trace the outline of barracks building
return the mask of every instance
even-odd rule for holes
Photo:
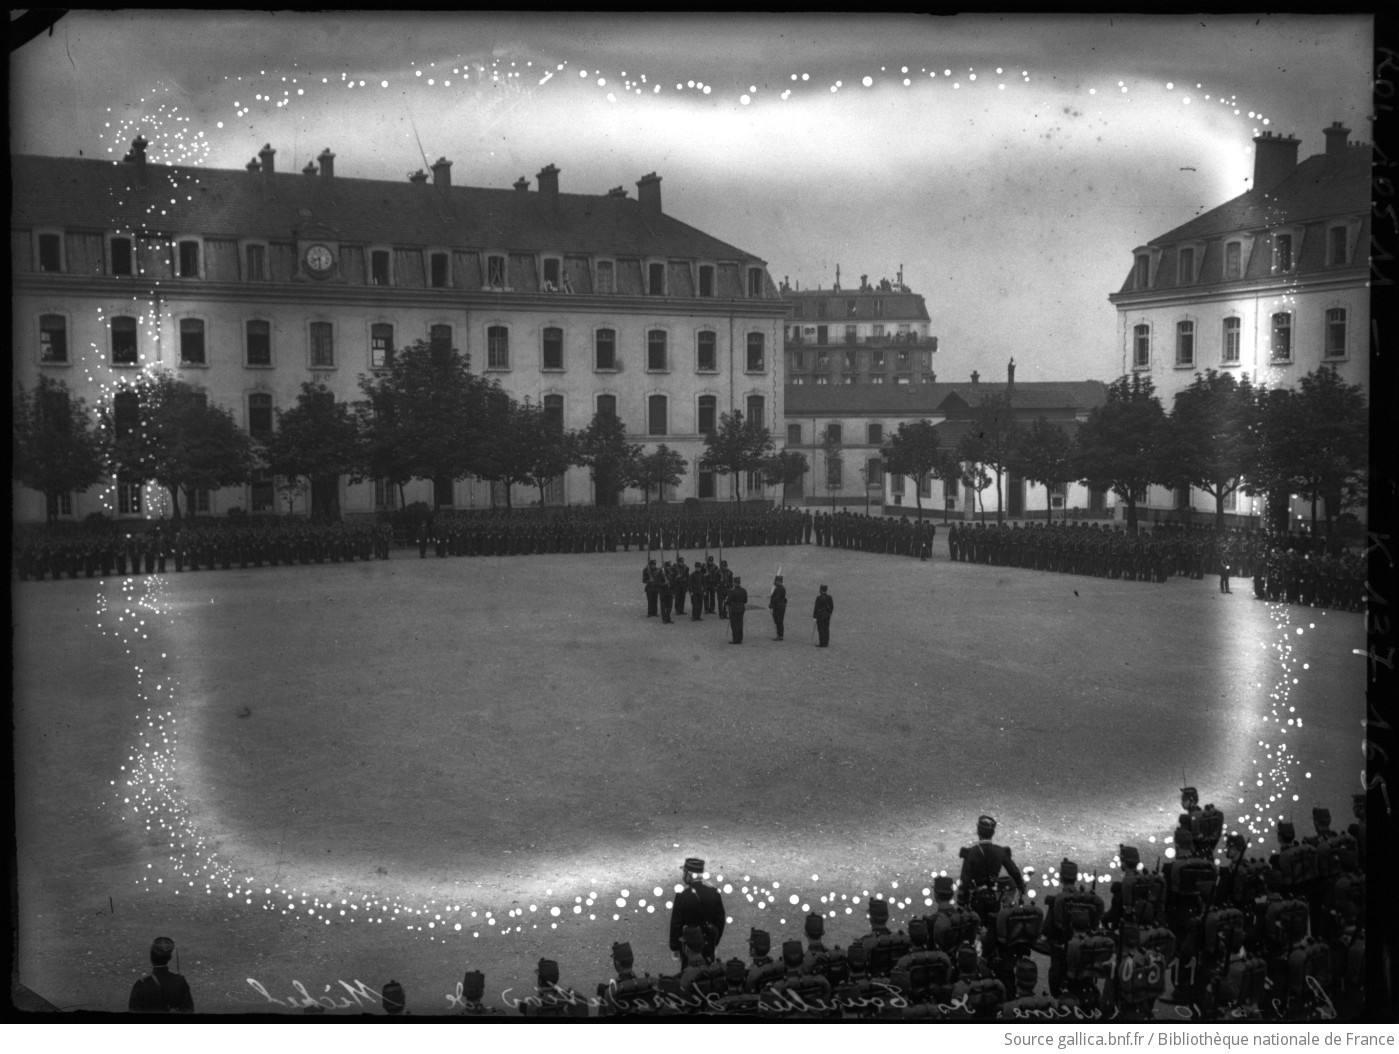
[[[346,178],[329,149],[301,172],[278,172],[270,144],[241,171],[156,165],[139,137],[124,162],[33,156],[12,157],[12,382],[32,389],[41,374],[61,381],[92,408],[111,404],[141,371],[168,371],[232,412],[254,437],[268,434],[308,380],[322,381],[343,401],[361,399],[358,378],[384,366],[395,348],[426,338],[448,338],[474,369],[519,399],[541,404],[569,429],[585,427],[598,410],[613,410],[648,451],[663,442],[687,458],[689,473],[668,499],[728,495],[697,463],[719,415],[737,409],[781,436],[784,321],[788,311],[762,260],[663,213],[659,175],[642,176],[634,199],[621,186],[602,194],[564,194],[554,165],[506,190],[454,185],[445,158],[401,182]],[[166,494],[147,480],[115,480],[59,501],[63,519],[98,511],[121,517],[159,517]],[[286,511],[265,473],[250,484],[196,496],[197,513]],[[347,515],[368,514],[397,500],[381,480],[352,485],[342,478],[338,504]],[[571,469],[547,489],[548,504],[592,502],[588,470]],[[456,481],[446,504],[463,509],[505,504],[482,480]],[[43,521],[43,496],[15,487],[14,520]],[[742,481],[744,497],[774,497],[757,476]],[[406,500],[433,501],[432,482],[413,481]],[[537,498],[537,490],[520,487],[519,505]]]

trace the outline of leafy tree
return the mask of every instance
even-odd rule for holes
[[[600,412],[595,414],[590,424],[577,435],[574,451],[575,463],[586,466],[590,469],[595,491],[595,504],[602,506],[616,505],[631,471],[631,464],[642,452],[642,446],[628,442],[624,423],[614,414]]]
[[[171,493],[174,520],[181,517],[179,497],[182,490],[191,499],[196,491],[242,484],[249,479],[256,463],[252,442],[227,409],[209,405],[205,394],[163,372],[155,377],[142,377],[116,397],[135,396],[139,420],[135,427],[123,427],[113,409],[103,408],[101,419],[111,462],[119,475],[132,479],[152,479]]]
[[[885,472],[910,476],[915,480],[915,494],[918,520],[922,515],[920,483],[930,474],[936,476],[943,470],[944,455],[940,435],[930,421],[925,419],[912,422],[902,422],[894,433],[889,436],[881,450]]]
[[[984,490],[990,486],[992,481],[991,477],[987,472],[983,463],[976,460],[968,460],[960,463],[960,482],[965,487],[971,488],[974,492],[974,503],[979,506],[983,523],[985,516],[984,503],[981,496]]]
[[[24,486],[45,494],[48,523],[55,521],[60,494],[84,490],[100,481],[104,474],[103,446],[83,400],[73,398],[62,382],[41,376],[32,395],[20,386],[15,398],[13,432],[12,478]]]
[[[1321,366],[1301,379],[1294,395],[1291,440],[1287,446],[1296,490],[1311,503],[1311,534],[1316,535],[1318,501],[1324,502],[1327,535],[1331,534],[1336,516],[1345,508],[1364,501],[1368,451],[1368,408],[1362,386],[1345,384],[1332,366]]]
[[[741,412],[736,410],[730,413],[720,415],[718,430],[706,436],[706,449],[700,460],[701,467],[732,478],[732,494],[735,501],[739,498],[739,478],[744,471],[761,471],[765,459],[773,452],[774,442],[769,431],[757,421],[745,422]]]
[[[1040,416],[1026,429],[1021,430],[1019,443],[1014,458],[1014,469],[1028,481],[1046,486],[1046,519],[1052,522],[1052,501],[1049,490],[1056,484],[1066,484],[1074,478],[1073,453],[1072,442],[1063,428]]]
[[[411,478],[431,479],[434,484],[434,502],[437,507],[450,502],[451,482],[476,473],[483,461],[483,438],[488,430],[493,407],[490,384],[470,372],[468,360],[446,341],[419,341],[394,353],[384,370],[372,376],[360,375],[359,386],[367,399],[357,407],[365,439],[367,469],[371,476],[388,479],[400,488]]]
[[[1255,390],[1255,409],[1251,425],[1243,439],[1245,480],[1241,488],[1246,494],[1265,496],[1265,519],[1270,530],[1282,534],[1288,530],[1289,498],[1294,486],[1294,438],[1301,429],[1296,395],[1291,389],[1259,386]]]
[[[763,463],[762,471],[764,484],[781,488],[782,498],[782,505],[785,509],[785,493],[788,486],[802,480],[810,469],[807,458],[802,452],[785,448],[769,456]]]
[[[534,442],[544,437],[545,429],[542,407],[517,402],[497,384],[492,384],[483,399],[474,474],[483,479],[503,484],[506,508],[512,509],[512,489],[515,484],[535,485],[534,468]]]
[[[667,486],[672,487],[678,486],[687,471],[686,459],[677,451],[672,450],[662,442],[654,452],[636,457],[631,463],[627,483],[642,490],[644,504],[649,504],[649,493],[652,488],[657,489],[659,499]]]
[[[1128,532],[1135,535],[1137,527],[1136,505],[1145,498],[1149,484],[1161,482],[1168,474],[1161,464],[1160,451],[1165,415],[1150,378],[1134,375],[1120,378],[1108,387],[1106,403],[1092,410],[1075,436],[1075,461],[1079,478],[1092,489],[1111,490],[1126,504]]]
[[[1190,386],[1176,393],[1172,412],[1163,431],[1162,455],[1167,483],[1174,486],[1196,486],[1216,499],[1215,523],[1217,530],[1224,527],[1224,499],[1242,484],[1247,464],[1247,437],[1256,412],[1255,393],[1247,378],[1238,383],[1232,373],[1221,373],[1209,368],[1204,375],[1198,373]]]
[[[1020,430],[1014,419],[1009,394],[997,393],[982,397],[981,404],[972,411],[972,429],[963,435],[958,451],[961,460],[989,469],[994,473],[997,501],[997,523],[1001,523],[1003,515],[1002,492],[1002,477],[1011,465],[1018,447]],[[984,487],[975,487],[979,493]]]
[[[340,476],[348,475],[353,483],[361,480],[364,457],[359,421],[350,404],[337,401],[333,392],[321,382],[308,381],[302,383],[296,404],[291,409],[278,412],[276,429],[263,444],[263,454],[270,472],[285,481],[284,489],[293,494],[309,489],[312,495],[312,515],[331,519],[339,519],[338,482]]]
[[[563,429],[560,423],[550,418],[543,405],[526,403],[521,407],[517,407],[513,430],[517,441],[524,451],[525,471],[521,481],[538,487],[540,508],[544,507],[546,486],[554,479],[564,474],[571,465],[576,463],[574,451],[576,438],[574,434]]]

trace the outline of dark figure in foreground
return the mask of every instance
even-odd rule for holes
[[[824,584],[819,587],[819,593],[814,605],[813,614],[818,634],[818,647],[827,647],[829,643],[829,627],[834,605],[833,600],[828,592],[828,587]]]
[[[192,992],[184,977],[171,971],[168,965],[174,950],[174,942],[168,938],[158,936],[150,948],[151,972],[140,979],[132,987],[128,1007],[129,1011],[142,1013],[193,1012]]]
[[[775,641],[782,641],[784,637],[784,623],[787,598],[782,575],[777,575],[774,580],[774,584],[769,603],[776,632]]]
[[[731,644],[741,644],[743,639],[743,624],[748,598],[746,590],[741,586],[741,576],[733,576],[733,587],[728,594],[727,603],[728,615],[731,627],[732,637]]]
[[[691,957],[682,939],[686,927],[699,926],[703,934],[703,958],[705,962],[713,961],[726,921],[722,897],[718,890],[703,883],[704,861],[698,858],[686,858],[683,867],[683,881],[686,888],[675,897],[670,925],[670,949],[679,958],[682,971],[692,965],[700,965],[690,961]]]

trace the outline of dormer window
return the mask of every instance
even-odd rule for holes
[[[1242,276],[1242,243],[1238,241],[1231,241],[1225,244],[1224,275],[1224,280],[1239,280]]]
[[[200,278],[200,244],[198,240],[190,239],[180,240],[177,247],[178,257],[178,276],[184,278]]]
[[[562,260],[557,257],[545,257],[542,262],[542,291],[547,292],[560,292],[563,286],[562,275]]]
[[[1346,227],[1342,226],[1330,227],[1327,233],[1327,266],[1343,266],[1347,263],[1348,251],[1348,232]]]
[[[133,260],[134,256],[132,239],[124,236],[114,236],[109,241],[109,251],[110,273],[115,276],[129,276],[133,274]]]
[[[1193,247],[1183,247],[1178,250],[1177,263],[1177,285],[1187,285],[1194,283],[1195,265],[1195,251]]]
[[[1139,254],[1135,256],[1134,275],[1134,285],[1136,290],[1146,290],[1149,286],[1150,264],[1150,257],[1146,254]]]
[[[391,286],[391,255],[389,251],[384,249],[371,250],[370,257],[370,284],[377,286]]]
[[[446,252],[432,252],[429,257],[430,271],[430,287],[436,289],[441,289],[450,287],[450,255]]]
[[[250,243],[245,246],[245,280],[250,281],[266,281],[268,277],[267,260],[267,246],[259,243]]]
[[[857,314],[858,306],[857,300],[853,298],[848,298],[846,302],[847,317],[853,317]]]
[[[596,263],[595,292],[612,294],[616,290],[615,275],[615,264],[609,260],[601,260]]]
[[[752,298],[761,298],[764,293],[764,278],[763,269],[758,267],[750,267],[747,272],[748,278],[748,296]]]
[[[715,296],[715,266],[707,264],[701,264],[698,269],[699,285],[699,297],[711,298]]]
[[[1293,238],[1291,234],[1278,233],[1273,236],[1273,273],[1286,273],[1292,269],[1293,259]]]
[[[507,261],[505,256],[500,254],[489,254],[486,259],[486,284],[488,288],[502,290],[506,288]]]
[[[660,262],[650,262],[647,267],[647,290],[650,296],[665,296],[665,264]]]
[[[38,262],[38,268],[40,272],[49,273],[61,273],[63,269],[62,264],[62,237],[55,233],[42,233],[37,236]]]

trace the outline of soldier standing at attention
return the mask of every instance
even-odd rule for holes
[[[158,936],[150,948],[151,972],[133,984],[127,1010],[138,1013],[193,1012],[192,994],[188,983],[183,976],[170,970],[168,965],[174,950],[174,942],[168,938]]]
[[[733,586],[727,597],[727,610],[731,627],[732,637],[731,644],[741,644],[743,639],[743,624],[748,598],[746,590],[741,586],[741,576],[733,576]]]
[[[713,960],[725,926],[726,918],[722,897],[719,891],[703,883],[705,862],[698,858],[687,858],[683,865],[684,890],[675,897],[670,924],[670,946],[672,953],[679,958],[682,971],[695,963],[690,963],[682,938],[685,927],[700,926],[704,938],[703,953],[706,962]]]
[[[697,559],[690,573],[688,585],[690,593],[691,609],[691,615],[692,621],[701,621],[703,608],[705,581],[704,570]]]
[[[670,562],[666,562],[664,569],[658,581],[659,599],[660,603],[662,624],[670,624],[672,620],[674,569]]]
[[[1018,865],[1012,860],[1011,849],[992,843],[997,821],[992,816],[982,814],[977,821],[977,843],[960,850],[962,865],[958,890],[959,903],[968,904],[982,917],[983,924],[994,929],[996,912],[999,906],[996,894],[996,881],[1003,868],[1021,894],[1025,894],[1026,884]]]
[[[827,647],[829,643],[829,626],[834,607],[833,600],[828,592],[828,587],[824,584],[819,587],[819,593],[815,601],[813,612],[813,617],[816,623],[819,639],[817,647]]]
[[[647,602],[647,617],[655,617],[658,613],[658,603],[659,587],[658,583],[659,571],[654,560],[649,560],[647,565],[644,569],[642,579]]]
[[[785,611],[787,603],[786,592],[782,575],[774,577],[774,585],[769,601],[776,632],[775,641],[783,641]]]

